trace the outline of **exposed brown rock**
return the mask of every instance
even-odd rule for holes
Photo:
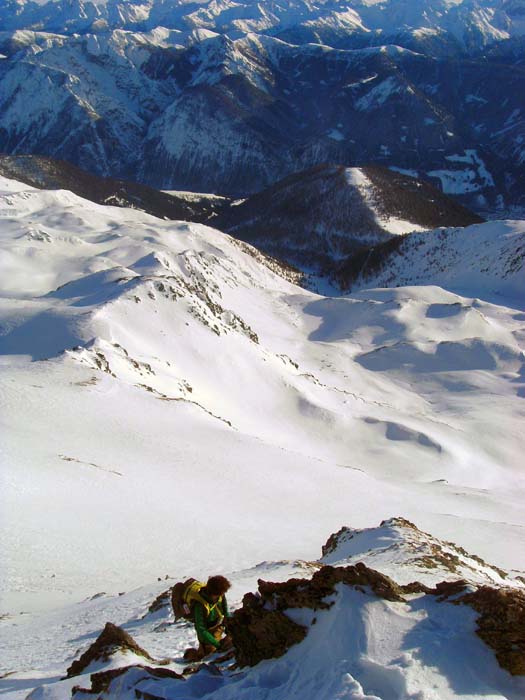
[[[148,608],[148,614],[153,613],[171,605],[171,595],[172,589],[170,588],[163,592],[156,597],[153,601]]]
[[[404,601],[402,589],[390,579],[382,574],[359,563],[354,566],[338,567],[325,566],[315,572],[310,580],[293,578],[286,582],[275,583],[259,580],[259,595],[249,593],[244,596],[242,609],[237,610],[229,622],[228,629],[236,649],[237,662],[241,665],[254,665],[263,659],[276,658],[284,654],[290,647],[304,639],[307,629],[289,619],[283,611],[292,608],[328,609],[334,603],[324,600],[335,592],[335,586],[340,583],[356,587],[363,592],[367,586],[378,596],[393,601]]]
[[[407,594],[411,594],[422,593],[429,594],[433,593],[435,589],[433,589],[426,585],[418,581],[408,583],[401,586],[403,593]]]
[[[411,529],[415,531],[422,532],[415,524],[405,518],[400,516],[396,516],[389,519],[381,521],[380,527],[384,526],[388,524],[392,525],[396,525],[401,527],[405,527]],[[422,534],[428,534],[427,532]]]
[[[183,676],[167,668],[161,668],[139,665],[128,666],[95,673],[90,675],[91,689],[86,689],[76,686],[71,690],[73,695],[77,694],[96,695],[106,692],[114,679],[126,674],[131,670],[143,672],[143,677],[138,680],[143,680],[149,677],[160,679],[168,678],[178,680],[186,680]],[[139,682],[135,678],[134,683]]]
[[[377,571],[369,568],[360,561],[356,565],[343,567],[324,566],[312,575],[311,580],[293,579],[283,583],[270,583],[259,580],[259,591],[262,598],[281,610],[296,607],[308,607],[314,609],[330,608],[331,604],[325,602],[324,598],[335,592],[335,585],[342,582],[348,585],[363,587],[369,586],[378,597],[394,601],[400,601],[404,599],[402,589],[393,580]]]
[[[493,649],[500,666],[513,675],[525,675],[525,592],[520,590],[505,588],[495,588],[483,586],[474,592],[466,594],[454,602],[468,604],[479,613],[477,633],[485,643]]]
[[[322,547],[322,555],[323,557],[333,552],[338,546],[343,535],[344,535],[350,532],[350,528],[343,526],[340,530],[330,536],[327,541]],[[346,539],[351,539],[352,537],[351,535]]]
[[[465,580],[460,579],[455,581],[443,581],[437,584],[434,589],[430,591],[433,595],[438,596],[438,600],[443,601],[464,591],[468,584]]]
[[[139,655],[152,662],[157,663],[149,654],[149,653],[139,646],[129,634],[114,624],[107,622],[103,631],[92,645],[83,653],[79,659],[75,660],[67,670],[67,676],[68,678],[81,674],[93,661],[100,660],[108,660],[111,655],[117,651],[129,650]]]
[[[282,612],[273,610],[269,611],[264,609],[261,598],[249,592],[243,599],[243,605],[228,622],[228,631],[232,636],[233,642],[236,648],[236,657],[240,666],[253,666],[263,659],[277,658],[283,655],[290,647],[304,639],[306,635],[306,628],[295,623]]]

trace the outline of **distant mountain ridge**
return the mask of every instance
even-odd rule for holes
[[[190,198],[172,193],[168,194],[142,184],[93,175],[67,162],[40,156],[0,156],[0,175],[17,180],[41,189],[64,189],[72,191],[79,196],[99,204],[134,208],[161,218],[165,218],[201,222],[210,218],[219,207],[220,198],[209,198],[196,195]]]
[[[47,2],[3,0],[0,4],[0,22],[5,29],[32,29],[64,33],[85,33],[115,29],[147,31],[159,26],[180,31],[203,29],[233,36],[249,32],[264,33],[282,38],[293,43],[334,43],[348,41],[349,35],[363,40],[366,34],[372,35],[367,41],[377,40],[377,34],[396,35],[410,35],[424,46],[436,47],[448,44],[457,50],[469,50],[508,38],[525,35],[523,3],[519,0],[496,0],[447,2],[443,0],[408,3],[397,0],[379,3],[356,0],[343,2],[336,0],[307,2],[303,0],[258,2],[252,0],[215,2],[185,2],[181,0],[138,0],[125,2],[121,0],[58,0]]]
[[[140,184],[97,177],[62,161],[32,156],[0,156],[0,174],[43,189],[66,189],[95,203],[136,208],[161,218],[206,223],[256,247],[263,253],[306,272],[337,277],[340,269],[348,266],[347,259],[380,244],[407,232],[432,229],[441,226],[463,226],[479,223],[482,219],[426,183],[385,168],[375,167],[355,168],[326,164],[295,174],[244,200],[237,200],[185,192],[161,192]]]
[[[373,245],[387,241],[403,233],[435,228],[442,225],[461,226],[482,222],[480,218],[427,184],[401,174],[380,167],[349,168],[333,165],[322,165],[288,177],[266,190],[223,210],[214,222],[216,227],[253,245],[271,255],[312,272],[331,273],[341,260]]]
[[[525,206],[522,183],[525,176],[525,122],[521,95],[525,94],[523,18],[520,3],[423,3],[413,7],[394,1],[379,4],[332,2],[323,4],[281,3],[124,3],[22,3],[0,2],[0,112],[0,150],[7,154],[38,154],[66,160],[100,175],[138,181],[162,189],[189,190],[235,196],[251,194],[292,173],[329,161],[357,167],[371,163],[394,168],[429,181],[480,213]]]

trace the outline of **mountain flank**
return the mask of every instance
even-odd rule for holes
[[[94,175],[66,161],[43,156],[31,155],[18,155],[14,156],[0,155],[0,175],[20,181],[40,189],[63,189],[68,190],[83,198],[99,204],[139,209],[160,218],[167,219],[202,222],[213,216],[224,200],[220,197],[214,198],[195,195],[185,197],[183,193],[167,193],[139,183]]]
[[[258,194],[224,208],[215,221],[214,225],[272,255],[309,271],[324,274],[331,272],[336,262],[369,247],[395,239],[398,234],[431,229],[441,226],[466,226],[483,220],[427,183],[381,167],[347,168],[341,165],[324,164],[290,176]]]
[[[0,174],[39,188],[66,189],[95,203],[139,209],[160,218],[209,224],[254,247],[299,274],[297,268],[306,272],[329,275],[346,287],[349,272],[356,264],[360,270],[362,256],[374,246],[395,241],[401,233],[431,229],[441,226],[466,226],[483,220],[427,183],[383,167],[348,168],[342,165],[324,164],[290,176],[261,192],[243,200],[184,192],[163,192],[141,184],[93,175],[67,162],[40,156],[0,156]]]

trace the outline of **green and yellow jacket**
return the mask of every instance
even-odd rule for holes
[[[194,620],[195,628],[199,642],[206,645],[211,645],[217,648],[220,642],[215,637],[210,630],[220,625],[224,618],[230,617],[227,601],[224,595],[215,603],[210,602],[204,593],[200,592],[198,599],[194,599],[193,608]]]

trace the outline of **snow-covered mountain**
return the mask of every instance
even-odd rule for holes
[[[370,167],[362,169],[331,165],[323,165],[291,176],[262,192],[244,200],[180,191],[161,192],[143,185],[94,176],[66,162],[35,156],[0,156],[0,175],[43,189],[67,189],[95,203],[135,208],[162,218],[207,223],[253,245],[258,249],[308,274],[314,273],[335,279],[341,277],[343,286],[347,286],[344,277],[348,259],[359,260],[358,251],[368,251],[372,245],[409,231],[430,229],[440,226],[465,226],[482,220],[426,183],[384,168]]]
[[[363,291],[349,297],[325,297],[295,286],[297,276],[244,243],[203,225],[160,220],[136,210],[96,205],[66,191],[42,191],[2,178],[1,330],[3,454],[2,512],[7,526],[2,545],[7,574],[2,583],[6,610],[26,609],[42,594],[64,597],[147,582],[154,572],[241,568],[260,560],[290,556],[290,540],[297,556],[309,559],[320,532],[338,529],[352,507],[352,525],[363,528],[396,512],[504,567],[522,567],[523,317],[519,301],[494,296],[494,274],[483,266],[465,281],[459,297],[460,272],[441,278],[442,285]],[[464,247],[462,263],[467,268],[494,223],[465,230],[471,247]],[[495,238],[491,253],[495,258],[512,241],[524,240],[517,223],[510,238],[508,224]],[[516,291],[524,287],[518,258],[511,276]],[[209,535],[209,517],[219,518],[212,539]],[[510,284],[506,277],[497,290],[504,295]]]
[[[524,125],[521,95],[525,92],[519,4],[433,3],[189,3],[164,2],[85,4],[79,3],[9,3],[0,17],[0,109],[0,150],[10,154],[38,154],[62,158],[98,174],[140,181],[161,188],[239,195],[256,192],[287,175],[323,162],[338,162],[352,167],[375,163],[390,166],[427,179],[479,211],[523,206]]]
[[[331,274],[339,267],[342,259],[352,258],[359,251],[407,232],[432,229],[442,225],[466,226],[471,223],[480,222],[479,218],[428,184],[384,168],[346,168],[342,166],[323,165],[289,177],[263,192],[224,208],[214,220],[214,226],[251,244],[273,256],[311,272]]]
[[[95,694],[113,700],[192,698],[283,700],[295,699],[412,700],[416,698],[520,700],[525,690],[525,648],[521,632],[525,614],[525,581],[448,542],[443,542],[401,518],[393,518],[361,531],[346,527],[330,537],[319,560],[267,562],[228,575],[233,585],[228,597],[235,614],[229,625],[236,646],[235,659],[216,656],[201,666],[187,666],[182,657],[184,649],[195,642],[191,624],[173,621],[168,594],[177,576],[116,596],[101,593],[83,602],[50,613],[3,618],[0,632],[10,637],[11,647],[2,660],[11,671],[0,683],[9,699],[23,698],[31,689],[30,700],[48,698],[82,700]]]
[[[3,0],[0,6],[2,25],[7,29],[33,29],[63,33],[83,33],[113,28],[144,31],[160,26],[181,31],[199,29],[232,35],[250,32],[292,37],[294,43],[312,42],[333,44],[336,40],[343,41],[354,34],[359,36],[382,33],[388,37],[402,30],[421,40],[434,39],[436,44],[449,42],[463,48],[477,47],[511,37],[524,35],[523,7],[519,0],[484,0],[480,2],[465,0],[450,2],[443,0],[408,3],[398,0],[383,2],[369,2],[365,0],[330,0],[278,2],[256,2],[252,0],[215,2],[208,0],[188,3],[184,0],[145,0],[124,2],[120,0],[87,0],[38,2],[23,0]]]
[[[476,280],[483,278],[486,290],[496,294],[505,294],[518,299],[522,293],[525,280],[525,225],[523,221],[498,221],[461,228],[441,228],[422,234],[416,232],[393,239],[382,245],[373,246],[349,258],[341,264],[335,276],[339,286],[344,290],[376,287],[433,284],[456,290],[470,289],[476,286]]]

